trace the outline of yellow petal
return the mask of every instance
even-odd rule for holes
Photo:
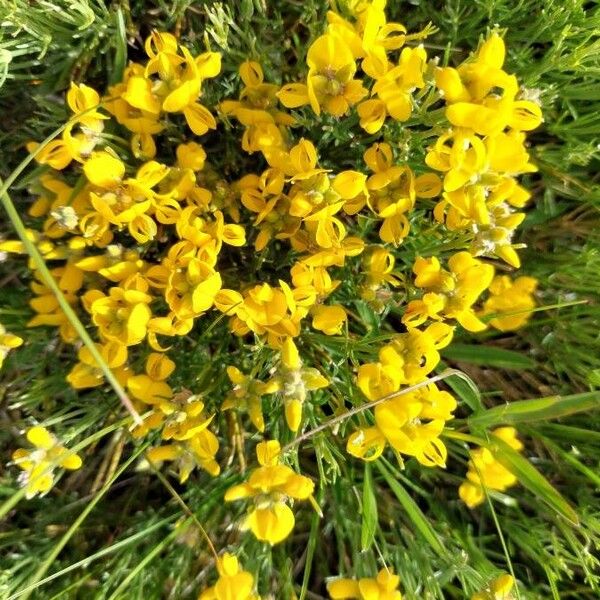
[[[130,105],[135,108],[149,112],[149,113],[159,115],[161,107],[159,100],[152,93],[152,86],[149,80],[140,76],[129,77],[126,91],[122,94],[122,98]]]
[[[336,176],[332,184],[333,189],[339,194],[342,199],[347,200],[355,198],[357,195],[366,190],[366,182],[367,176],[357,171],[348,170],[340,173]]]
[[[181,455],[181,451],[180,447],[173,445],[163,445],[158,447],[150,448],[146,454],[146,458],[153,463],[159,463],[165,461],[169,461],[176,460]]]
[[[300,426],[302,417],[302,402],[298,400],[293,399],[285,403],[285,412],[286,422],[289,428],[293,432],[297,432]]]
[[[324,305],[317,305],[312,310],[313,319],[312,324],[313,327],[329,335],[336,335],[340,334],[343,326],[346,321],[347,317],[346,313],[343,307],[339,305],[326,306]]]
[[[514,102],[512,116],[509,122],[509,126],[520,131],[529,131],[538,127],[543,120],[542,113],[540,106],[533,102],[524,100]]]
[[[195,103],[186,107],[183,112],[190,129],[197,135],[202,135],[210,129],[216,129],[216,120],[209,110],[199,103]]]
[[[382,453],[385,447],[385,439],[381,434],[377,427],[371,427],[369,428],[363,428],[356,431],[350,436],[347,442],[346,450],[351,455],[366,461],[372,461],[378,458]]]
[[[71,454],[60,460],[59,465],[64,468],[70,470],[76,470],[82,467],[82,459],[76,454]]]
[[[65,142],[61,139],[55,139],[50,142],[40,149],[35,158],[36,161],[41,164],[47,164],[55,170],[61,170],[67,167],[73,158],[73,156]],[[37,142],[27,143],[27,150],[31,153],[35,152],[40,146]]]
[[[356,580],[348,579],[338,579],[327,584],[327,590],[332,600],[341,600],[356,599],[360,600],[362,596],[358,586],[358,582]]]
[[[283,105],[288,108],[295,108],[309,104],[309,99],[307,87],[305,84],[295,83],[287,84],[282,87],[277,94],[277,96]]]
[[[138,375],[127,378],[127,388],[133,397],[148,404],[155,405],[172,398],[173,394],[171,387],[166,383],[159,381],[155,381],[146,375]]]
[[[217,52],[205,52],[196,57],[195,61],[199,76],[203,79],[216,77],[221,72],[221,54]]]
[[[224,499],[227,502],[238,500],[253,496],[255,492],[253,488],[247,484],[243,483],[238,485],[233,486],[228,489],[225,494]]]
[[[353,74],[356,68],[351,50],[341,38],[330,34],[325,34],[316,39],[309,48],[307,55],[307,63],[310,68],[319,71],[338,71],[344,67],[351,67],[350,75]]]
[[[359,124],[368,134],[373,134],[380,130],[385,121],[387,114],[386,106],[384,102],[378,99],[370,99],[364,101],[358,105],[357,110],[360,120]]]
[[[200,88],[200,84],[199,80],[188,80],[171,92],[165,99],[162,105],[162,109],[167,112],[180,112],[193,103],[194,103],[199,94]]]
[[[48,450],[53,447],[56,443],[56,441],[52,435],[48,431],[48,430],[41,426],[35,426],[30,428],[27,432],[26,436],[29,442],[35,446],[42,449]]]
[[[125,173],[125,166],[122,161],[105,151],[93,153],[91,157],[85,162],[83,169],[87,178],[92,184],[102,188],[110,189],[118,185],[121,181]]]
[[[298,474],[294,474],[289,476],[283,488],[285,494],[295,499],[304,500],[308,499],[314,491],[314,483],[307,477]]]
[[[260,64],[254,61],[246,61],[240,65],[239,69],[240,77],[246,86],[256,86],[262,83],[264,79],[263,71]]]
[[[427,173],[420,176],[415,179],[415,192],[417,197],[422,198],[432,198],[436,197],[441,193],[442,185],[440,178],[436,175],[432,173]]]
[[[287,338],[283,343],[281,351],[281,356],[283,364],[290,370],[295,370],[300,368],[302,364],[299,354],[298,350],[292,338]]]
[[[282,503],[278,503],[268,508],[257,508],[249,514],[244,524],[244,528],[249,528],[254,534],[258,540],[267,542],[273,545],[279,543],[289,536],[294,527],[295,521],[293,513],[289,507]]]
[[[449,67],[437,69],[435,73],[435,80],[437,86],[443,94],[444,98],[447,103],[452,103],[460,101],[466,101],[470,100],[470,95],[467,89],[462,82],[459,73],[456,69]]]
[[[507,574],[503,574],[494,580],[491,586],[491,589],[495,596],[494,600],[508,600],[508,596],[514,584],[514,579],[511,575]]]
[[[258,443],[256,447],[257,458],[260,465],[264,466],[271,465],[276,465],[278,462],[279,456],[281,449],[279,442],[276,440],[269,440]]]
[[[493,68],[500,69],[502,68],[505,58],[505,45],[503,40],[495,31],[484,43],[479,50],[478,55],[478,60]]]

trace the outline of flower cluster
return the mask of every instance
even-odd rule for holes
[[[78,341],[77,332],[39,271],[32,265],[30,326],[52,326],[75,351],[67,382],[81,392],[106,385],[102,366],[110,368],[143,420],[130,430],[134,438],[150,440],[147,460],[158,467],[166,463],[184,484],[196,469],[216,478],[220,473],[224,423],[240,428],[239,449],[243,455],[247,420],[266,439],[255,446],[259,466],[225,493],[225,502],[247,500],[250,505],[240,527],[273,546],[290,536],[296,521],[290,503],[306,499],[314,505],[314,481],[290,468],[280,446],[312,423],[345,416],[342,395],[357,404],[354,385],[372,405],[345,441],[347,454],[369,462],[389,449],[424,466],[445,468],[450,459],[441,435],[458,407],[454,396],[428,379],[441,362],[441,352],[459,331],[479,332],[490,326],[504,333],[524,326],[535,306],[535,279],[504,274],[520,266],[513,235],[530,195],[516,178],[535,169],[525,148],[525,133],[541,123],[540,107],[522,97],[516,77],[503,71],[504,44],[496,32],[459,68],[440,67],[420,43],[433,28],[410,35],[401,24],[386,21],[384,0],[346,2],[345,12],[328,12],[326,30],[309,46],[301,80],[268,82],[269,70],[253,59],[234,64],[242,85],[235,97],[225,97],[212,80],[221,74],[221,54],[210,51],[193,53],[171,33],[153,32],[144,45],[146,61],[127,64],[120,81],[102,94],[84,84],[72,84],[65,99],[72,115],[60,138],[28,147],[42,167],[32,186],[29,238],[39,250],[64,297],[89,330],[102,361]],[[14,452],[29,496],[50,490],[54,467],[77,469],[82,462],[39,426],[26,434],[37,450]],[[472,508],[483,501],[485,487],[502,491],[517,481],[485,448],[474,450],[460,497]],[[327,585],[331,598],[400,600],[399,578],[384,568],[375,579],[339,579]],[[241,569],[235,557],[226,553],[218,562],[219,579],[200,599],[256,598],[253,575]],[[348,125],[352,147],[341,161],[330,146],[301,129],[306,124],[331,123]],[[362,341],[372,311],[381,316],[380,347]],[[0,360],[22,342],[0,328]],[[198,364],[186,355],[193,343],[206,359],[203,375],[188,372]],[[21,241],[3,240],[0,251],[25,253]],[[493,432],[520,450],[512,428]],[[332,361],[329,349],[344,347],[345,355]]]
[[[519,87],[517,78],[502,69],[505,57],[505,46],[502,38],[494,32],[480,48],[477,54],[456,69],[451,67],[438,68],[435,74],[436,84],[446,104],[446,115],[452,127],[439,138],[426,156],[427,165],[444,174],[442,199],[435,208],[435,216],[451,230],[468,232],[471,237],[470,251],[476,256],[496,256],[517,269],[521,265],[512,240],[514,231],[525,217],[524,213],[514,211],[524,207],[531,194],[517,183],[516,176],[536,170],[525,148],[525,133],[539,126],[542,120],[541,108],[533,101],[519,98]]]
[[[246,483],[236,485],[228,489],[225,495],[226,502],[249,498],[253,500],[254,506],[250,508],[241,529],[250,529],[257,539],[274,545],[285,539],[293,529],[295,521],[294,514],[286,503],[287,499],[305,500],[311,498],[315,485],[309,478],[297,474],[289,467],[279,463],[281,449],[278,441],[273,440],[259,443],[255,449],[260,466],[252,471]]]
[[[328,24],[326,33],[315,40],[308,49],[307,58],[308,73],[304,82],[284,85],[277,95],[285,106],[292,108],[309,105],[318,116],[322,111],[336,117],[344,116],[355,104],[360,120],[360,125],[369,134],[377,133],[383,126],[387,118],[402,122],[408,120],[412,113],[415,92],[425,87],[424,75],[427,69],[427,55],[423,46],[409,47],[407,43],[427,36],[433,30],[429,28],[417,34],[407,34],[406,28],[400,23],[387,22],[385,11],[385,2],[357,2],[350,7],[350,20],[332,11],[327,14]],[[372,80],[371,89],[367,88],[358,76],[359,65],[362,72]],[[399,56],[393,56],[400,49]]]
[[[517,483],[517,477],[494,457],[491,451],[486,448],[479,448],[470,452],[470,458],[466,480],[459,488],[459,495],[462,501],[470,508],[474,508],[484,502],[486,497],[485,489],[500,491],[504,491]],[[517,437],[517,431],[511,427],[502,427],[492,431],[492,435],[498,437],[515,450],[519,451],[523,449],[523,444]]]
[[[522,276],[512,280],[506,275],[495,277],[489,287],[490,296],[484,303],[481,316],[495,316],[489,320],[489,325],[501,331],[511,331],[516,330],[524,326],[531,316],[532,312],[536,305],[534,294],[537,287],[537,280],[532,277]]]
[[[348,438],[347,449],[349,453],[365,460],[374,460],[381,455],[387,442],[400,453],[416,457],[419,462],[426,466],[445,466],[447,451],[439,437],[456,407],[456,401],[448,392],[439,390],[435,384],[430,384],[413,391],[407,389],[399,392],[401,385],[413,385],[423,382],[440,361],[439,350],[451,342],[453,332],[452,327],[442,323],[435,323],[423,330],[409,328],[407,332],[394,337],[392,341],[379,350],[379,362],[360,365],[358,376],[358,386],[368,399],[373,400],[390,397],[376,406],[374,412],[376,426],[358,429]]]

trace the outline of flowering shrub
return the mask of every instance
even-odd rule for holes
[[[158,469],[168,464],[183,485],[196,469],[217,478],[228,450],[244,452],[244,430],[255,438],[258,466],[225,491],[224,501],[247,500],[250,506],[239,528],[274,546],[290,536],[295,520],[290,502],[313,499],[315,484],[285,452],[329,419],[344,426],[325,433],[347,450],[347,460],[376,461],[389,447],[398,459],[414,457],[424,469],[444,469],[449,459],[444,435],[460,407],[454,394],[429,379],[440,365],[440,352],[451,344],[455,331],[514,330],[524,325],[535,307],[535,279],[511,275],[521,264],[513,236],[530,196],[518,176],[535,171],[526,148],[526,133],[542,123],[541,109],[521,91],[517,78],[503,70],[505,47],[500,32],[492,32],[459,67],[444,67],[422,45],[432,28],[409,34],[401,24],[386,21],[383,2],[349,2],[343,12],[329,11],[323,33],[311,42],[295,81],[268,80],[258,60],[246,60],[239,65],[239,94],[208,104],[203,92],[219,95],[222,55],[212,51],[194,53],[172,33],[154,31],[145,42],[146,61],[127,65],[120,82],[102,92],[73,82],[65,99],[72,115],[59,137],[45,144],[27,146],[43,168],[31,186],[35,193],[28,235],[43,256],[64,297],[93,336],[101,358],[128,393],[142,422],[132,425],[132,437],[150,443],[145,460]],[[73,345],[73,364],[66,381],[77,391],[105,385],[104,372],[88,346],[81,346],[76,331],[40,272],[33,271],[30,327],[55,326],[64,342]],[[26,433],[36,451],[17,450],[12,458],[23,471],[28,497],[51,490],[54,468],[76,469],[82,463],[39,425]],[[517,479],[487,448],[472,451],[467,480],[456,493],[471,509],[485,500],[484,488],[506,491]],[[374,579],[336,579],[328,587],[331,598],[401,598],[398,577],[384,568]],[[219,581],[200,598],[255,598],[253,575],[241,570],[235,557],[226,553],[218,563]],[[363,160],[349,165],[342,149],[331,156],[306,134],[306,124],[335,123],[347,129],[351,145],[361,150]],[[211,366],[221,382],[213,386],[182,378],[190,340],[230,362]],[[339,365],[327,356],[330,345],[345,346],[368,335],[368,315],[380,315],[386,326]],[[214,139],[224,146],[240,146],[246,159],[220,171],[213,163]],[[512,428],[493,431],[516,449],[523,448]],[[0,358],[20,339],[0,332]],[[0,242],[2,251],[24,253],[21,241]],[[225,419],[242,430],[238,441],[224,432]],[[223,322],[221,339],[207,343],[205,336]],[[413,154],[410,139],[423,141],[426,151]],[[342,390],[356,410],[347,415]]]

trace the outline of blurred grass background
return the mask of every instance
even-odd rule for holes
[[[362,553],[360,510],[363,500],[365,468],[320,438],[315,440],[318,461],[299,455],[303,471],[330,484],[321,494],[326,511],[322,519],[302,510],[292,543],[267,551],[249,535],[240,538],[233,524],[237,509],[222,506],[223,491],[237,478],[233,463],[216,479],[200,476],[178,491],[220,548],[237,548],[246,567],[258,574],[263,595],[277,588],[276,598],[324,598],[324,577],[359,566],[358,576],[375,574],[380,556],[399,571],[406,598],[464,598],[509,564],[499,541],[498,523],[524,598],[593,599],[600,597],[600,475],[600,412],[593,411],[547,423],[530,423],[520,427],[536,466],[577,509],[582,524],[575,528],[518,488],[519,506],[508,496],[495,503],[497,524],[487,507],[473,514],[458,502],[456,490],[466,469],[467,453],[464,444],[448,440],[455,467],[447,472],[425,470],[409,461],[403,472],[389,462],[373,468],[379,523],[374,547]],[[506,29],[507,67],[542,105],[546,123],[530,135],[531,153],[540,170],[526,181],[535,197],[519,236],[526,245],[521,273],[538,277],[543,305],[582,303],[541,312],[518,334],[463,335],[461,354],[449,350],[445,361],[459,366],[479,385],[486,405],[556,394],[572,394],[600,387],[600,235],[598,208],[600,204],[600,5],[584,0],[417,0],[389,2],[388,17],[416,31],[430,21],[440,29],[426,41],[426,47],[452,65],[463,61],[492,27]],[[104,90],[129,59],[143,56],[142,40],[153,29],[174,31],[196,51],[208,45],[226,56],[218,86],[208,87],[206,103],[237,93],[237,65],[248,57],[261,62],[268,80],[293,79],[303,60],[308,42],[323,30],[327,3],[320,0],[245,0],[224,2],[123,0],[111,3],[100,0],[5,0],[0,5],[0,156],[0,176],[4,179],[25,155],[24,142],[42,138],[66,120],[62,94],[72,78]],[[187,517],[152,473],[130,467],[111,485],[106,484],[131,451],[117,431],[93,443],[86,452],[86,468],[64,479],[49,496],[20,504],[0,525],[0,598],[92,598],[112,599],[194,598],[214,573],[209,555]],[[25,415],[46,415],[74,440],[114,421],[118,404],[107,390],[77,395],[63,381],[73,353],[42,329],[24,329],[29,316],[26,263],[0,261],[0,321],[28,342],[8,363],[0,381],[0,450],[3,464],[17,443]],[[198,344],[180,348],[187,367],[176,372],[188,386],[191,381],[209,393],[225,389],[225,378],[213,379],[208,352]],[[362,153],[348,148],[348,131],[332,122],[306,133],[333,164],[352,165]],[[54,559],[56,549],[73,521],[92,501],[97,504]],[[12,194],[24,214],[29,198],[27,174],[15,184]],[[0,503],[15,490],[14,470],[5,469],[0,477]],[[342,351],[315,334],[314,341],[334,357]],[[44,575],[51,580],[34,582],[41,562],[53,556]],[[405,138],[412,152],[423,152],[421,140]],[[13,235],[4,217],[0,221],[0,238]],[[223,335],[217,327],[209,336],[213,349]],[[400,484],[400,491],[387,485],[386,474]],[[345,394],[353,383],[343,382],[338,393]],[[439,545],[423,534],[435,530]],[[479,344],[490,348],[482,362]],[[496,350],[516,351],[510,360]],[[403,505],[402,489],[414,502]],[[230,162],[235,148],[222,154]],[[240,174],[223,169],[232,179]]]

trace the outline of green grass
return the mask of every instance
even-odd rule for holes
[[[317,497],[324,513],[320,519],[308,509],[297,511],[297,526],[290,542],[271,551],[233,526],[244,509],[239,503],[223,506],[223,491],[241,479],[237,455],[222,456],[223,474],[214,480],[204,473],[170,491],[147,466],[132,458],[137,449],[116,427],[124,412],[109,386],[77,395],[63,380],[74,360],[73,351],[47,329],[26,329],[29,272],[25,261],[0,261],[0,323],[26,339],[26,345],[8,357],[0,378],[0,459],[4,465],[21,441],[20,431],[37,419],[59,430],[65,444],[83,444],[85,469],[65,476],[47,497],[18,503],[9,510],[0,529],[0,598],[187,599],[215,580],[212,557],[194,521],[202,523],[218,550],[235,549],[245,567],[257,575],[261,594],[281,598],[324,599],[324,581],[333,574],[372,576],[384,562],[398,570],[406,599],[463,599],[501,571],[513,571],[520,582],[520,597],[591,600],[600,596],[599,396],[584,394],[600,387],[600,245],[598,209],[600,205],[600,6],[583,0],[421,0],[390,2],[389,19],[396,18],[415,31],[431,20],[440,30],[425,43],[453,65],[466,58],[486,31],[497,25],[507,31],[508,67],[543,104],[545,124],[528,138],[539,171],[527,180],[535,198],[519,236],[526,244],[522,272],[539,278],[542,305],[557,307],[539,312],[519,334],[462,335],[443,357],[446,362],[465,371],[481,391],[480,401],[467,380],[452,379],[453,391],[469,406],[495,407],[510,401],[579,394],[567,413],[528,417],[517,425],[527,444],[526,456],[560,495],[557,499],[529,472],[508,495],[493,493],[494,504],[472,512],[459,503],[456,490],[466,470],[467,447],[460,439],[447,439],[452,459],[449,470],[427,470],[408,460],[403,470],[387,459],[369,468],[345,455],[329,435],[317,435],[293,450],[291,461],[317,482]],[[104,88],[124,64],[125,51],[131,59],[142,55],[140,42],[153,28],[177,31],[196,51],[207,44],[228,54],[218,86],[207,86],[206,103],[237,93],[236,65],[247,57],[260,60],[268,78],[292,79],[305,54],[308,41],[322,31],[326,6],[317,0],[213,2],[120,0],[109,5],[91,0],[7,1],[0,8],[0,20],[7,24],[0,39],[1,176],[3,181],[25,156],[24,141],[43,138],[66,120],[61,94],[72,78]],[[173,358],[181,365],[174,383],[202,391],[215,409],[229,388],[225,372],[214,358],[227,353],[227,323],[218,319],[199,337],[185,338]],[[302,340],[319,364],[331,357],[336,378],[330,392],[339,404],[362,402],[347,369],[335,371],[338,364],[372,356],[382,335],[377,314],[358,304],[365,336],[355,348],[315,333]],[[347,167],[361,158],[349,148],[350,124],[337,127],[325,118],[323,130],[307,123],[306,133],[331,165]],[[38,172],[31,168],[12,186],[11,195],[21,214],[29,201],[28,186]],[[18,487],[14,467],[0,470],[0,504],[10,501]],[[237,160],[243,170],[249,163],[236,147],[210,141],[226,162]],[[267,354],[259,352],[243,358],[245,368],[260,365],[268,371]],[[234,420],[221,416],[218,425],[222,440],[234,437]],[[417,156],[429,142],[408,134],[403,140]],[[405,261],[432,242],[423,237],[407,250]],[[8,220],[0,220],[0,237],[14,237]],[[309,430],[321,424],[317,410],[308,414]],[[283,430],[271,432],[285,444],[292,436]],[[279,410],[274,400],[265,402],[266,414]],[[272,267],[277,258],[273,252],[260,258]],[[567,522],[572,509],[578,514],[579,526]],[[350,431],[349,423],[341,423],[339,440]],[[507,419],[492,412],[479,415],[484,419]]]

